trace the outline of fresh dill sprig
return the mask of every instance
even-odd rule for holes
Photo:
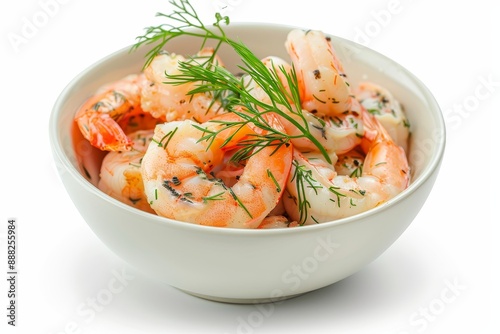
[[[156,143],[159,147],[162,146],[165,148],[169,145],[168,144],[177,131],[178,130],[177,126],[175,129],[170,131],[162,137],[159,141],[154,138],[152,138],[152,141]]]
[[[203,203],[207,203],[209,201],[224,200],[224,196],[223,198],[224,192],[222,192],[215,194],[216,195],[202,197]]]
[[[362,165],[360,165],[356,167],[349,175],[350,178],[357,177],[361,177],[362,175]]]
[[[336,203],[337,203],[337,207],[341,208],[341,199],[342,197],[346,197],[346,195],[339,191],[342,188],[335,186],[330,186],[328,189],[331,193],[335,195],[337,200]],[[335,200],[331,199],[330,200],[330,201],[335,202]]]
[[[276,190],[278,193],[281,192],[281,188],[279,184],[273,174],[270,169],[267,169],[267,173],[268,177],[270,177],[274,183],[276,187]]]
[[[323,187],[312,177],[312,170],[308,169],[303,165],[299,164],[299,162],[293,159],[294,172],[290,181],[291,182],[295,182],[297,190],[297,202],[300,214],[299,220],[299,224],[302,225],[305,223],[308,218],[309,212],[308,212],[311,205],[308,199],[306,192],[307,188],[312,189],[317,194],[317,189],[321,189]],[[316,222],[317,222],[312,216],[310,217]]]
[[[209,39],[218,39],[219,43],[214,48],[215,51],[213,56],[208,58],[208,62],[212,60],[223,41],[218,35],[207,27],[201,20],[193,7],[188,0],[170,0],[169,3],[175,8],[171,14],[166,14],[158,12],[155,16],[166,18],[174,23],[166,23],[156,26],[151,26],[146,28],[146,32],[142,35],[136,38],[137,42],[132,47],[131,52],[144,45],[156,44],[146,55],[147,60],[142,68],[146,68],[158,53],[163,50],[164,46],[171,40],[180,36],[191,36],[203,39],[200,48],[203,49]],[[229,17],[220,15],[218,12],[216,15],[216,21],[213,26],[218,28],[219,33],[223,36],[225,36],[224,30],[220,27],[220,23],[229,24]]]
[[[250,123],[254,126],[263,130],[263,135],[257,134],[239,144],[241,152],[236,158],[247,158],[259,150],[273,144],[277,149],[283,145],[289,145],[290,140],[296,138],[307,138],[315,145],[327,161],[332,162],[325,149],[310,131],[310,127],[302,112],[299,91],[297,75],[293,66],[289,73],[283,66],[268,68],[245,44],[231,39],[225,34],[222,24],[229,25],[229,17],[216,13],[213,27],[209,27],[202,22],[195,10],[187,0],[170,0],[175,9],[172,14],[166,14],[158,13],[157,15],[171,20],[178,25],[167,23],[157,26],[147,28],[145,34],[137,38],[137,42],[132,49],[136,49],[143,45],[156,44],[146,55],[147,59],[145,65],[146,68],[160,50],[161,51],[168,41],[180,36],[191,36],[201,38],[202,42],[200,49],[206,46],[209,40],[214,40],[216,43],[212,57],[201,63],[194,57],[179,63],[179,74],[172,75],[166,74],[170,84],[179,85],[187,83],[195,83],[195,87],[187,94],[193,95],[199,93],[210,93],[219,96],[224,96],[223,104],[227,111],[236,113],[243,119],[243,123],[238,121],[226,123],[227,127],[240,127]],[[264,92],[269,98],[269,102],[263,101],[253,96],[250,89],[244,83],[242,78],[235,75],[212,60],[223,43],[230,46],[240,58],[243,64],[238,67],[243,73],[248,75]],[[269,119],[263,115],[273,113],[289,122],[299,130],[300,135],[292,136],[269,124]],[[218,132],[204,132],[203,140],[212,142]],[[280,80],[280,74],[285,78],[286,84]]]

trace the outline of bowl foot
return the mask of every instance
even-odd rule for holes
[[[179,289],[179,290],[196,297],[212,301],[224,303],[235,304],[256,304],[271,303],[285,300],[293,298],[298,297],[307,293],[308,292],[286,296],[281,296],[278,300],[271,298],[228,298],[222,297],[212,296],[201,294]]]

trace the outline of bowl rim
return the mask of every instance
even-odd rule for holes
[[[257,236],[296,233],[301,233],[343,225],[362,220],[386,210],[402,201],[420,188],[433,174],[439,167],[444,155],[446,143],[446,129],[442,111],[434,96],[423,82],[403,66],[386,56],[368,47],[355,42],[329,33],[325,31],[326,35],[341,42],[353,45],[360,49],[367,50],[386,60],[399,66],[399,70],[412,80],[424,95],[426,101],[435,112],[436,129],[439,133],[439,138],[436,142],[436,150],[416,180],[412,180],[406,189],[386,202],[374,208],[352,216],[313,225],[306,225],[295,228],[251,229],[206,226],[179,221],[149,213],[130,206],[117,200],[106,194],[93,185],[78,171],[64,152],[63,146],[59,136],[58,121],[63,115],[63,105],[73,87],[89,72],[98,65],[120,55],[131,52],[131,45],[122,48],[92,63],[74,77],[63,89],[58,96],[52,108],[49,120],[49,138],[53,155],[63,165],[65,173],[69,173],[74,180],[87,191],[109,203],[131,213],[137,217],[143,218],[145,222],[163,225],[169,224],[171,228],[186,229],[205,233],[228,234],[242,234],[250,236]],[[257,27],[269,29],[306,29],[296,26],[272,23],[236,22],[232,22],[224,29],[249,29]],[[57,168],[60,174],[61,170]]]

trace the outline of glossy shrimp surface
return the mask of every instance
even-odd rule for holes
[[[303,109],[322,116],[329,116],[333,117],[343,113],[350,109],[350,97],[351,93],[343,67],[335,52],[329,38],[320,31],[311,30],[305,31],[299,29],[295,29],[290,32],[285,43],[286,48],[291,58],[296,71],[299,85],[302,105]]]
[[[410,131],[410,125],[402,107],[398,100],[396,100],[392,93],[388,90],[380,85],[366,81],[359,84],[354,91],[356,98],[365,107],[367,111],[374,115],[384,127],[393,140],[406,151],[408,147],[408,139]]]
[[[132,150],[117,152],[109,152],[105,157],[101,165],[100,178],[98,188],[115,199],[141,210],[152,213],[155,212],[151,209],[144,192],[144,188],[140,166],[141,166],[142,159],[153,136],[153,130],[140,130],[129,135],[132,145]]]
[[[134,115],[143,114],[140,107],[141,95],[141,91],[146,81],[143,74],[131,74],[122,79],[102,87],[82,105],[75,115],[75,120],[83,136],[95,147],[105,151],[123,151],[130,150],[133,144],[120,124],[120,123]]]
[[[373,82],[348,82],[342,63],[329,38],[320,31],[294,29],[288,34],[283,46],[290,57],[289,61],[272,55],[262,58],[248,58],[248,68],[241,65],[242,74],[229,74],[222,61],[212,48],[204,48],[194,55],[184,55],[163,51],[154,54],[143,73],[133,74],[102,87],[76,112],[75,121],[83,135],[93,146],[110,152],[103,159],[98,186],[103,192],[124,203],[141,210],[174,220],[206,226],[255,229],[286,228],[323,223],[361,213],[381,205],[405,190],[410,181],[410,169],[407,157],[409,123],[401,104],[389,90]],[[192,90],[201,87],[200,91],[193,94]]]
[[[339,174],[334,167],[319,159],[309,159],[306,155],[295,151],[290,180],[287,186],[288,196],[284,196],[285,206],[291,218],[303,224],[314,224],[350,216],[373,208],[380,205],[397,195],[408,186],[410,178],[410,169],[404,150],[391,139],[387,132],[374,116],[365,111],[362,115],[366,130],[361,146],[365,155],[362,168],[358,174]]]
[[[300,124],[304,124],[315,138],[330,155],[341,154],[349,151],[360,143],[363,132],[363,125],[360,114],[361,108],[360,103],[349,96],[349,109],[340,114],[333,116],[321,116],[315,113],[302,109],[300,113],[293,113],[282,105],[277,106],[282,112],[287,114],[292,120],[279,116],[282,123],[287,134],[291,135],[291,141],[294,147],[302,151],[317,151],[318,147],[307,138],[301,136],[302,132],[293,122],[294,121]],[[269,70],[276,74],[277,79],[282,83],[283,91],[291,97],[291,93],[285,73],[291,77],[291,66],[284,60],[278,57],[265,57],[262,61]],[[270,97],[254,81],[245,76],[244,81],[247,88],[255,98],[267,103],[271,102]],[[290,97],[290,103],[294,103]],[[292,109],[296,107],[291,104]]]
[[[196,83],[172,84],[172,81],[166,77],[166,74],[173,75],[180,74],[179,63],[188,60],[182,55],[167,52],[158,54],[144,72],[147,79],[148,83],[142,91],[141,104],[143,110],[150,113],[156,118],[164,118],[168,121],[191,119],[203,123],[220,114],[225,112],[221,107],[220,103],[211,93],[200,93],[193,95],[187,94],[196,87]],[[194,59],[201,65],[208,60],[212,49],[203,49]],[[219,65],[222,63],[218,57],[213,60]]]
[[[240,142],[254,132],[248,127],[242,128],[236,133],[230,129],[221,132],[212,143],[200,139],[204,132],[199,129],[213,131],[225,125],[209,121],[198,126],[189,120],[166,123],[156,128],[154,138],[145,155],[142,164],[142,173],[148,198],[152,207],[158,215],[190,223],[221,227],[256,228],[276,205],[281,197],[290,169],[292,154],[292,145],[283,145],[278,148],[271,146],[266,147],[252,155],[244,164],[243,170],[232,187],[227,185],[212,173],[213,169],[224,161],[224,151],[237,147]],[[230,137],[231,141],[221,149],[220,145]]]

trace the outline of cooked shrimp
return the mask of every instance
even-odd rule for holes
[[[279,80],[282,86],[283,93],[287,96],[290,103],[292,103],[291,93],[287,78],[286,79],[285,73],[290,77],[292,69],[290,64],[283,59],[279,57],[273,56],[268,56],[260,60],[268,69],[273,75],[275,80]],[[268,104],[276,104],[276,102],[273,102],[271,98],[253,79],[248,73],[243,76],[243,82],[248,92],[255,98],[259,100]],[[283,110],[286,107],[277,105],[278,107],[282,107]]]
[[[248,125],[236,131],[232,128],[225,128],[224,124],[211,121],[201,124],[197,124],[190,120],[168,122],[156,127],[153,140],[146,153],[142,162],[142,175],[144,180],[146,193],[152,207],[158,215],[190,223],[213,226],[243,228],[256,228],[276,205],[280,198],[286,183],[292,160],[292,145],[268,146],[253,154],[245,163],[243,171],[234,185],[230,187],[212,175],[213,168],[223,162],[225,150],[237,147],[254,132]],[[200,139],[209,131],[219,131],[213,142]],[[224,119],[237,116],[233,114],[225,114]],[[221,144],[227,143],[221,150]]]
[[[289,32],[285,45],[288,53],[296,70],[300,93],[301,100],[303,109],[321,116],[337,116],[350,109],[350,97],[351,93],[343,67],[334,50],[329,38],[320,31],[311,30],[307,31],[296,29]]]
[[[174,84],[166,77],[166,72],[170,75],[180,74],[179,62],[187,61],[185,57],[177,54],[164,52],[157,55],[150,64],[144,71],[149,83],[142,91],[142,96],[141,105],[144,111],[151,113],[156,118],[163,117],[168,121],[191,119],[201,123],[205,122],[217,115],[225,112],[221,106],[220,102],[210,93],[199,93],[191,96],[187,93],[196,87],[196,83]],[[202,64],[208,61],[209,54],[214,51],[210,49],[203,49],[198,55],[198,61]],[[222,65],[221,59],[215,57],[214,62],[220,66]]]
[[[406,151],[408,146],[409,128],[409,123],[401,105],[387,89],[381,86],[371,82],[363,82],[358,85],[354,91],[355,96],[366,109],[375,116],[388,132],[392,139]]]
[[[397,195],[408,186],[410,177],[409,167],[404,150],[394,142],[376,118],[364,111],[363,118],[366,130],[361,145],[366,155],[360,176],[341,175],[325,163],[315,159],[309,159],[295,150],[290,180],[287,185],[287,190],[290,196],[283,196],[284,203],[290,218],[305,224],[320,223],[354,215],[378,206]]]
[[[360,143],[363,132],[363,125],[361,121],[361,105],[350,97],[348,99],[353,101],[349,105],[349,109],[341,114],[333,116],[325,116],[321,117],[308,111],[303,109],[300,115],[291,112],[283,106],[277,105],[283,113],[285,113],[296,122],[307,127],[311,133],[331,156],[348,152]],[[317,147],[310,139],[300,136],[304,133],[290,121],[280,116],[278,116],[291,140],[294,147],[302,151],[318,151]],[[290,88],[283,72],[290,74],[291,67],[287,62],[280,58],[276,57],[266,57],[262,61],[269,70],[273,70],[277,77],[281,82],[286,93],[290,96]],[[256,98],[266,103],[271,104],[271,98],[248,75],[244,79],[245,85],[252,95]]]
[[[364,131],[360,113],[353,107],[348,112],[332,117],[324,117],[320,118],[311,113],[304,110],[302,112],[303,120],[297,114],[289,114],[294,120],[301,123],[305,120],[311,133],[330,155],[346,153],[355,147],[360,144]],[[289,121],[280,118],[287,133],[294,138],[291,139],[292,144],[298,149],[302,151],[318,151],[317,146],[307,138],[300,137],[301,131]],[[352,106],[360,106],[354,100]]]
[[[106,151],[123,151],[130,150],[133,144],[120,124],[129,120],[131,116],[136,116],[143,113],[140,107],[141,91],[146,79],[143,74],[131,74],[122,79],[102,87],[91,97],[84,103],[75,115],[75,119],[82,134],[93,146]]]
[[[112,197],[124,203],[141,210],[154,213],[149,204],[145,195],[140,165],[145,152],[153,136],[153,130],[141,130],[129,135],[133,147],[130,151],[114,152],[109,152],[105,157],[102,163],[100,174],[101,178],[98,184],[98,188]]]

